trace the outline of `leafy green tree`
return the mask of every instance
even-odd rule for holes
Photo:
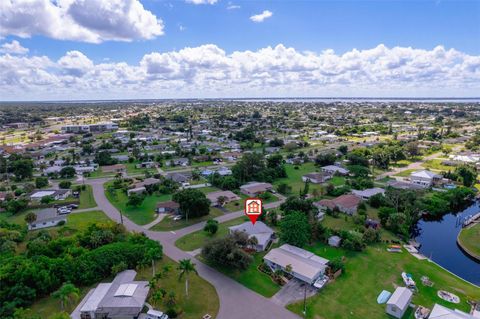
[[[284,215],[280,223],[280,237],[281,241],[298,247],[302,247],[307,244],[310,239],[311,235],[311,229],[307,217],[303,212],[293,211],[285,215]]]
[[[64,283],[58,290],[53,293],[52,294],[52,298],[53,297],[60,300],[61,304],[61,308],[62,312],[65,308],[65,305],[70,302],[75,302],[79,297],[80,290],[74,285],[70,283]]]
[[[217,221],[213,219],[208,219],[206,223],[203,230],[210,234],[210,235],[214,235],[218,230],[219,226],[218,225],[218,221]]]
[[[132,193],[128,196],[128,200],[126,204],[128,206],[134,207],[138,207],[143,204],[144,198],[145,198],[143,194]]]
[[[334,153],[330,152],[331,153],[325,153],[317,155],[317,156],[315,159],[315,164],[318,166],[323,166],[332,165],[334,164],[336,160],[336,156]]]
[[[473,167],[465,165],[456,168],[455,173],[459,176],[461,180],[463,185],[467,187],[471,187],[475,184],[477,177],[477,171]]]
[[[41,198],[40,202],[43,204],[48,204],[54,201],[54,198],[51,196],[45,196]]]
[[[292,187],[286,183],[280,183],[277,188],[278,192],[284,195],[291,193]]]
[[[202,257],[210,263],[230,268],[246,270],[253,260],[253,258],[242,249],[240,248],[239,239],[234,234],[230,234],[222,238],[220,238],[208,241],[202,249]],[[248,235],[245,239],[245,244],[248,239]]]
[[[43,188],[47,186],[48,186],[49,182],[47,177],[37,177],[35,180],[35,187],[38,188]]]
[[[76,173],[75,169],[71,166],[66,166],[61,169],[59,173],[61,178],[72,178],[74,177]]]
[[[11,170],[12,172],[19,181],[27,179],[31,179],[33,174],[33,164],[32,160],[28,159],[16,159],[18,160],[14,160],[11,164]]]
[[[69,189],[71,187],[72,183],[69,181],[61,181],[59,184],[59,188],[64,189]]]
[[[179,261],[178,271],[179,270],[180,271],[179,278],[180,281],[184,276],[185,278],[185,286],[186,296],[188,299],[188,281],[190,273],[194,273],[198,275],[198,273],[195,267],[196,265],[192,263],[190,259],[183,259]]]
[[[209,214],[210,206],[211,202],[205,195],[204,193],[196,189],[185,189],[173,195],[172,200],[178,203],[180,207],[180,211],[183,217],[187,218],[190,217],[197,217],[204,216]]]
[[[29,212],[25,217],[25,221],[30,224],[36,221],[37,219],[37,215],[35,213],[31,212]]]

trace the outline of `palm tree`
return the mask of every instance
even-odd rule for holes
[[[25,221],[30,224],[31,224],[37,220],[37,215],[35,213],[32,212],[28,213],[25,217]]]
[[[151,260],[152,268],[152,277],[154,277],[156,272],[155,265],[155,260],[160,259],[162,256],[162,251],[160,247],[161,246],[155,246],[148,249],[146,254],[147,258]]]
[[[180,270],[179,281],[185,274],[185,282],[186,296],[188,299],[188,277],[191,272],[192,272],[198,275],[198,273],[195,267],[196,265],[192,263],[190,259],[184,259],[179,261],[179,265],[177,269]]]
[[[59,299],[60,299],[61,303],[61,309],[63,312],[64,308],[65,304],[66,304],[71,301],[73,302],[77,300],[79,297],[80,290],[74,285],[70,283],[64,283],[58,290],[53,293],[52,292],[52,297]]]
[[[170,308],[174,308],[177,303],[175,293],[176,292],[172,291],[168,293],[167,298],[165,301],[166,306]]]
[[[258,244],[258,239],[254,236],[252,236],[248,238],[247,243],[247,244],[250,249],[254,249]]]

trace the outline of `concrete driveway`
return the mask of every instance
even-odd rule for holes
[[[216,319],[243,319],[247,318],[264,319],[299,319],[300,317],[269,299],[258,294],[212,268],[195,259],[189,254],[177,248],[174,243],[177,239],[189,233],[199,230],[203,228],[204,222],[184,228],[175,232],[158,232],[146,230],[141,226],[134,223],[123,215],[123,223],[128,231],[143,232],[150,238],[158,241],[162,244],[164,254],[177,262],[181,259],[192,259],[196,266],[199,275],[215,287],[220,300],[220,308]],[[103,185],[109,178],[88,180],[88,182],[92,187],[94,196],[98,206],[110,219],[120,223],[120,213],[108,200],[105,195]],[[215,219],[224,222],[236,218],[244,214],[240,211],[221,216]],[[282,201],[265,205],[268,208],[278,207]]]
[[[306,298],[310,297],[316,294],[318,290],[312,286],[305,283],[295,278],[293,278],[279,291],[271,298],[273,302],[281,306],[285,306],[291,303],[305,299],[304,298],[305,292],[306,290]]]

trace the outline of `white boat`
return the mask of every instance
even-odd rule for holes
[[[403,271],[401,275],[404,282],[407,287],[416,287],[416,283],[415,282],[410,275],[404,272]]]

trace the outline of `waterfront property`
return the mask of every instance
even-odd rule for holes
[[[386,304],[386,312],[390,315],[394,317],[399,319],[403,317],[405,313],[408,308],[413,297],[413,294],[411,290],[405,287],[397,287],[393,294],[390,297]]]
[[[265,263],[274,271],[280,269],[289,273],[296,278],[309,284],[314,284],[316,280],[325,274],[329,260],[318,256],[308,251],[288,244],[284,244],[278,248],[275,248],[269,251],[263,258]],[[291,271],[287,271],[290,267]]]

